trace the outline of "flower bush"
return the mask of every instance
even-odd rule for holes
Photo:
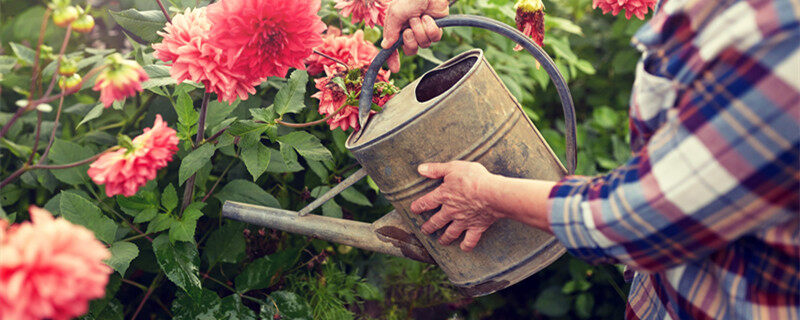
[[[476,300],[456,292],[437,267],[224,219],[219,211],[227,200],[298,210],[357,170],[357,163],[344,147],[347,135],[359,129],[357,104],[365,70],[379,50],[378,43],[389,0],[259,0],[91,2],[102,6],[93,8],[82,0],[53,0],[45,5],[18,2],[4,3],[0,63],[0,283],[0,319],[134,318],[305,319],[379,318],[402,319],[430,315],[478,317],[621,317],[624,302],[601,299],[611,292],[625,293],[616,268],[590,266],[567,257],[518,286]],[[589,18],[592,9],[641,19],[654,5],[652,1],[573,1],[568,3],[531,0],[512,2],[460,0],[450,12],[483,15],[512,24],[546,48],[574,89],[573,94],[582,116],[579,128],[579,173],[590,174],[613,167],[627,157],[625,107],[633,69],[624,64],[636,58],[626,42],[639,23],[611,16]],[[380,70],[372,102],[375,113],[404,86],[445,59],[473,46],[483,48],[489,60],[558,155],[565,153],[557,97],[545,74],[527,54],[513,52],[514,44],[483,30],[446,29],[443,40],[413,57],[403,57],[400,74]],[[392,209],[371,180],[365,179],[321,207],[316,214],[371,222]],[[585,30],[613,30],[608,34],[588,37]],[[580,90],[585,86],[605,90]]]

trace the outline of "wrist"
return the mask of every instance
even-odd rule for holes
[[[484,207],[488,210],[490,214],[497,218],[510,218],[510,213],[504,208],[503,197],[504,192],[503,190],[503,180],[508,178],[495,174],[489,173],[481,182],[478,186],[478,193],[481,197],[481,201],[484,203]]]

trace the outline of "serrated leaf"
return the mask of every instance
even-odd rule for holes
[[[67,164],[83,160],[95,155],[91,150],[75,143],[63,140],[56,139],[51,149],[48,159],[54,164]],[[89,164],[79,166],[66,169],[50,170],[56,178],[61,181],[71,185],[78,185],[90,180],[86,173]]]
[[[178,94],[174,108],[178,117],[178,121],[182,124],[186,126],[192,126],[196,124],[199,118],[199,114],[194,108],[193,100],[188,93],[184,92]]]
[[[340,194],[344,199],[352,203],[364,206],[372,206],[372,204],[367,197],[352,187],[351,187],[342,191]]]
[[[9,45],[11,46],[12,50],[17,58],[29,65],[34,65],[35,56],[36,54],[34,50],[18,43],[10,42]]]
[[[143,68],[148,75],[149,79],[141,84],[143,89],[148,89],[162,95],[166,95],[158,87],[177,84],[176,80],[170,76],[168,67],[160,65],[144,65]]]
[[[242,233],[244,229],[244,224],[234,221],[229,222],[213,232],[205,243],[204,253],[209,265],[214,265],[219,262],[236,263],[244,256],[246,247],[245,239]]]
[[[99,240],[109,244],[113,242],[117,229],[116,223],[111,219],[102,214],[99,208],[89,201],[82,197],[73,193],[61,192],[60,211],[64,218],[73,223],[83,226],[92,231]]]
[[[305,108],[304,97],[306,90],[306,84],[308,81],[308,75],[306,71],[302,70],[294,70],[290,76],[285,86],[279,90],[275,96],[273,104],[276,112],[280,115],[288,113],[296,113]]]
[[[175,220],[171,215],[162,213],[156,215],[149,223],[147,228],[146,233],[154,233],[169,229],[171,227]]]
[[[227,184],[215,195],[221,202],[228,201],[233,201],[261,205],[271,207],[280,208],[280,204],[276,198],[265,191],[259,186],[252,182],[241,179],[231,181]]]
[[[123,28],[132,34],[148,42],[159,42],[160,36],[156,34],[166,25],[166,19],[161,11],[157,10],[140,11],[133,9],[126,9],[128,10],[117,11],[117,12],[109,10],[109,13],[114,20]]]
[[[231,124],[230,128],[226,131],[230,134],[236,136],[241,136],[245,134],[256,132],[261,133],[267,128],[268,124],[257,123],[251,120],[240,120]]]
[[[195,173],[202,167],[211,160],[215,150],[215,145],[207,143],[189,153],[181,162],[179,170],[179,184],[182,185],[189,177]]]
[[[134,215],[134,218],[133,222],[136,223],[142,223],[150,221],[156,217],[158,213],[158,209],[154,208],[147,208]]]
[[[201,283],[198,277],[198,269],[199,261],[198,252],[194,244],[187,242],[177,242],[173,243],[169,241],[169,236],[165,234],[161,234],[153,240],[152,245],[156,260],[168,279],[186,292],[195,299],[199,299],[202,292]]]
[[[124,277],[125,273],[129,266],[131,261],[139,255],[139,249],[135,244],[128,242],[120,241],[112,244],[109,249],[112,255],[110,258],[104,261],[108,265],[118,272],[122,276]]]
[[[266,288],[269,285],[272,274],[267,273],[271,269],[272,261],[266,256],[255,260],[246,266],[242,272],[235,278],[235,284],[236,290],[240,293],[244,293],[251,290]]]
[[[302,156],[306,159],[323,161],[332,159],[332,155],[330,151],[322,145],[319,139],[307,132],[301,131],[296,131],[277,138],[281,144],[286,144],[292,147]]]
[[[295,320],[309,320],[313,319],[312,311],[307,302],[295,293],[286,291],[275,291],[270,293],[269,297],[265,303],[261,305],[260,314],[261,319],[272,319]]]
[[[274,105],[270,105],[269,107],[265,108],[255,108],[249,110],[254,120],[263,122],[268,124],[273,122],[278,116],[274,109]]]
[[[256,316],[254,312],[242,303],[240,297],[234,294],[221,299],[212,291],[203,289],[199,298],[194,298],[181,292],[177,294],[172,306],[173,319],[178,320],[212,319],[219,320],[255,320]]]
[[[104,109],[105,109],[102,103],[99,103],[93,107],[84,117],[78,124],[77,126],[78,128],[83,124],[87,122],[97,118],[102,114]]]
[[[179,220],[174,220],[170,228],[169,235],[170,241],[175,242],[177,241],[194,242],[194,239],[197,221],[204,214],[196,207],[188,206]]]
[[[178,198],[176,190],[172,184],[170,183],[164,190],[161,196],[161,203],[165,208],[167,213],[171,213],[177,206],[178,202]]]
[[[241,157],[248,171],[253,177],[253,181],[256,181],[266,170],[270,161],[271,151],[272,150],[262,144],[260,140],[260,133],[254,132],[243,135],[240,142],[241,150]]]

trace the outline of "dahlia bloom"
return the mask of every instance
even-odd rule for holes
[[[515,20],[517,29],[523,32],[527,36],[532,37],[533,41],[541,47],[543,44],[545,30],[544,29],[544,5],[541,0],[519,0],[515,5],[516,15]],[[518,43],[513,50],[518,51],[524,49]]]
[[[150,79],[142,67],[134,61],[123,59],[121,55],[117,54],[112,54],[107,59],[106,65],[97,77],[93,90],[100,91],[100,100],[106,108],[112,105],[115,100],[122,100],[137,93],[142,91],[141,83]]]
[[[145,128],[143,133],[132,140],[129,146],[105,153],[90,165],[87,173],[96,184],[100,185],[105,184],[106,196],[111,197],[118,194],[128,197],[134,195],[140,187],[156,177],[157,171],[166,166],[178,149],[177,145],[179,141],[175,130],[169,128],[158,114],[152,128]]]
[[[352,14],[352,23],[355,24],[361,21],[364,21],[365,25],[370,28],[374,27],[376,25],[382,25],[385,17],[387,6],[390,1],[386,0],[335,0],[335,8],[339,10],[341,15],[345,17]]]
[[[630,19],[632,16],[636,16],[639,20],[644,20],[645,16],[649,10],[655,7],[656,0],[593,0],[593,8],[595,9],[599,7],[601,9],[603,14],[610,12],[615,16],[623,9],[625,10],[625,15],[626,19]]]
[[[278,0],[222,0],[207,6],[207,16],[212,26],[208,34],[208,43],[219,49],[223,57],[222,61],[231,69],[241,74],[252,74],[260,79],[272,76],[284,77],[290,68],[306,69],[302,61],[312,53],[312,49],[322,43],[321,33],[327,28],[317,13],[320,7],[320,0],[298,0],[294,1]]]
[[[108,278],[112,271],[103,261],[111,256],[109,250],[97,240],[92,232],[82,226],[75,225],[62,218],[54,218],[48,211],[31,205],[29,211],[32,222],[25,222],[8,227],[8,222],[0,219],[0,282],[0,319],[10,320],[23,319],[69,319],[87,313],[89,301],[104,296]]]
[[[208,92],[216,93],[219,101],[225,101],[231,104],[238,98],[245,100],[256,91],[254,87],[267,79],[248,72],[236,72],[232,70],[227,62],[227,56],[223,55],[221,50],[209,44],[209,35],[212,25],[207,16],[205,8],[188,9],[172,18],[172,22],[167,24],[163,31],[157,33],[163,37],[163,42],[153,45],[155,57],[167,63],[170,67],[170,76],[180,82],[187,80],[203,84]]]
[[[337,28],[333,27],[329,27],[325,35],[322,39],[322,44],[316,47],[315,50],[339,60],[351,67],[359,68],[370,64],[379,51],[374,44],[364,40],[364,34],[362,30],[357,30],[353,35],[341,35],[341,31]],[[338,63],[315,53],[305,59],[309,74],[318,74],[324,71],[324,66],[330,66]]]
[[[331,131],[339,127],[344,131],[353,128],[358,131],[360,127],[358,120],[358,98],[360,94],[361,86],[366,68],[352,69],[348,72],[337,66],[324,66],[327,77],[315,79],[315,85],[318,90],[312,97],[320,100],[318,110],[321,115],[328,116],[336,112],[341,106],[346,105],[343,109],[326,120]],[[372,102],[381,107],[399,90],[389,82],[389,70],[380,70],[376,81]],[[335,77],[343,77],[347,93],[332,80]]]

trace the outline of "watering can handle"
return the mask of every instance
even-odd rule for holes
[[[577,159],[576,124],[574,107],[571,95],[565,80],[550,57],[535,43],[527,36],[518,30],[504,23],[484,17],[472,15],[452,15],[447,17],[436,19],[436,24],[440,27],[465,26],[481,28],[501,34],[514,41],[527,50],[543,67],[555,85],[562,105],[565,118],[566,138],[566,154],[567,170],[569,174],[574,174]],[[377,54],[366,73],[361,91],[359,102],[359,123],[363,129],[368,119],[372,103],[373,87],[379,70],[389,57],[402,43],[402,37],[388,49],[384,49]]]

